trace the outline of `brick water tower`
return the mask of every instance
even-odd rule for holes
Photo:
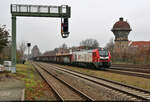
[[[127,21],[124,21],[122,17],[120,17],[118,22],[117,22],[114,24],[112,29],[110,30],[114,33],[115,37],[115,46],[114,47],[116,51],[117,49],[117,51],[128,47],[128,36],[130,32],[132,29],[131,30],[130,26]]]

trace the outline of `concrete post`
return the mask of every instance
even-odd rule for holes
[[[12,43],[11,54],[11,58],[12,64],[11,71],[12,73],[16,73],[16,16],[12,16]]]

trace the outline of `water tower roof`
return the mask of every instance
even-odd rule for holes
[[[131,31],[130,25],[129,25],[127,21],[124,21],[122,17],[120,17],[118,22],[116,22],[113,26],[112,31],[117,30],[127,30]]]

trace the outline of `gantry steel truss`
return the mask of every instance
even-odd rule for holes
[[[11,57],[12,65],[11,72],[14,73],[16,72],[16,17],[18,16],[33,17],[51,17],[66,18],[70,18],[71,12],[71,7],[70,7],[67,5],[58,6],[54,6],[38,5],[25,5],[11,4],[11,8],[10,6],[11,10],[12,18],[12,44]]]

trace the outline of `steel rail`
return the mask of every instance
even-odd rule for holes
[[[37,65],[48,73],[52,76],[58,80],[62,83],[64,84],[72,90],[77,93],[81,96],[85,98],[86,99],[88,100],[86,101],[96,101],[94,99],[82,92],[69,84],[63,80],[61,80],[61,79],[57,77],[53,74],[47,70],[42,66],[36,63]]]
[[[61,97],[62,96],[58,94],[60,93],[56,90],[55,89],[50,83],[49,85],[49,83],[42,74],[37,68],[37,66],[33,63],[31,63],[39,74],[43,79],[44,81],[45,79],[45,81],[48,85],[53,91],[59,100],[63,101],[65,100]]]
[[[150,69],[150,65],[146,65],[138,64],[113,64],[110,66],[115,67],[123,67],[136,68],[141,68],[141,67],[146,69]]]
[[[73,71],[69,69],[64,69],[64,67],[58,68],[59,67],[52,65],[54,66],[50,65],[48,66],[54,67],[58,69],[71,74],[72,75],[74,75],[82,78],[93,82],[107,87],[121,92],[131,96],[135,97],[139,99],[146,100],[146,101],[149,100],[150,102],[150,91],[144,89],[131,86],[127,85],[114,81],[108,80],[109,79],[100,78],[85,74],[81,73],[82,72]],[[134,93],[119,89],[120,88],[116,88],[112,86],[104,84],[94,80],[92,80],[88,78],[86,78],[80,75],[85,75],[83,76],[94,78],[98,80],[102,80],[110,83],[118,85],[123,86],[126,88],[130,89],[132,91],[141,92],[142,95],[143,93],[144,92],[145,97],[140,95],[138,95]],[[147,96],[148,93],[148,98]]]
[[[121,70],[132,71],[137,72],[150,73],[150,68],[148,69],[147,67],[146,69],[141,67],[142,68],[136,68],[130,67],[126,66],[128,67],[110,67],[110,69],[114,69],[118,70],[116,69]]]
[[[108,71],[108,72],[122,74],[132,76],[140,77],[150,79],[150,74],[146,73],[133,72],[133,71],[122,70],[120,69],[121,70],[117,69],[111,68],[106,70]]]

